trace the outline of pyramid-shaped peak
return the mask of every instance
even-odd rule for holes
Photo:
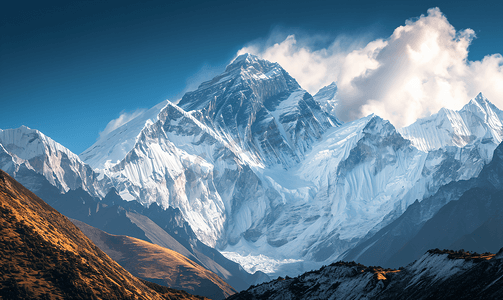
[[[490,111],[501,112],[499,108],[497,107],[491,102],[480,92],[475,98],[471,99],[469,103],[463,107],[462,111],[470,111],[474,112],[479,111],[484,113],[485,114],[489,112]]]
[[[323,87],[314,95],[315,99],[330,99],[334,98],[337,92],[338,88],[336,83],[334,82],[331,83]]]
[[[479,92],[479,93],[476,97],[471,100],[472,101],[477,102],[475,103],[483,104],[490,103],[490,101],[484,96],[482,92]]]
[[[336,82],[331,82],[330,84],[325,86],[320,89],[318,93],[324,91],[333,90],[337,90],[337,86]]]
[[[237,64],[246,62],[251,63],[249,62],[254,62],[259,60],[261,59],[257,56],[249,53],[246,53],[239,55],[231,62],[231,66],[233,64]]]
[[[226,68],[224,72],[207,81],[201,83],[195,91],[187,92],[182,98],[178,104],[179,107],[186,111],[196,110],[213,107],[215,100],[219,104],[214,107],[219,109],[225,99],[233,99],[236,101],[245,94],[250,93],[254,93],[253,97],[245,97],[250,100],[262,102],[265,98],[269,99],[274,96],[285,95],[301,89],[300,85],[277,63],[273,63],[258,57],[258,56],[247,53],[239,56],[232,61]],[[227,104],[234,105],[232,101]]]
[[[245,53],[240,55],[233,60],[226,68],[225,72],[230,72],[237,69],[246,68],[253,65],[258,65],[262,66],[258,68],[267,68],[267,69],[276,67],[280,66],[276,63],[273,63],[257,56],[249,53]]]
[[[232,63],[236,63],[240,61],[244,61],[242,60],[257,58],[257,56],[250,53],[244,53],[239,55],[234,59]]]

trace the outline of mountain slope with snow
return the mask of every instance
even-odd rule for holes
[[[337,93],[338,89],[336,84],[337,83],[333,82],[332,83],[320,89],[313,97],[320,105],[324,111],[335,117],[336,115],[337,97]]]
[[[222,74],[200,85],[198,89],[183,96],[178,105],[169,102],[155,107],[108,134],[82,155],[99,167],[99,173],[86,173],[77,166],[86,166],[74,155],[71,161],[48,168],[14,156],[15,147],[2,143],[0,158],[3,167],[14,171],[25,162],[25,169],[46,176],[56,187],[61,180],[61,192],[80,187],[101,199],[113,186],[124,200],[134,200],[146,206],[156,203],[163,208],[177,208],[199,239],[207,245],[223,250],[229,256],[255,270],[267,260],[278,267],[261,269],[272,272],[294,274],[335,259],[399,218],[410,205],[433,195],[443,186],[451,182],[473,178],[492,157],[492,152],[501,139],[502,112],[480,95],[458,112],[443,110],[437,114],[398,131],[387,121],[373,115],[342,125],[329,111],[336,103],[337,86],[331,83],[312,98],[281,66],[250,55],[242,55],[235,59]],[[69,176],[85,177],[84,184],[71,187],[67,183]],[[40,150],[48,156],[58,152],[49,147]],[[68,165],[76,165],[74,172],[65,171]],[[292,262],[283,268],[279,262]]]
[[[279,164],[285,167],[292,166],[300,161],[313,142],[320,139],[322,134],[329,128],[340,125],[338,121],[324,112],[311,95],[301,88],[297,82],[280,66],[276,63],[272,63],[249,54],[243,54],[235,59],[222,74],[209,81],[202,83],[196,91],[186,93],[178,104],[184,110],[191,113],[203,123],[217,132],[230,144],[236,143],[243,149],[251,153],[262,163],[267,166]]]
[[[422,229],[437,213],[445,205],[451,201],[460,199],[465,192],[472,188],[481,187],[485,189],[499,188],[496,180],[501,172],[497,166],[501,150],[501,145],[496,147],[501,139],[501,128],[496,125],[501,123],[503,119],[499,119],[501,112],[485,98],[480,93],[476,98],[470,101],[464,108],[457,112],[450,111],[443,109],[437,114],[425,119],[419,120],[409,128],[401,131],[408,133],[413,142],[422,141],[422,145],[432,145],[442,139],[437,138],[443,134],[443,143],[451,146],[428,151],[428,160],[443,162],[433,167],[427,163],[423,172],[423,176],[434,170],[438,170],[439,175],[432,178],[445,182],[446,174],[454,175],[449,182],[429,197],[408,207],[406,211],[393,221],[344,255],[344,259],[354,260],[367,264],[377,264],[385,266],[397,266],[413,259],[420,255],[416,250],[403,251],[403,247],[411,240],[415,239],[414,245],[424,250],[437,244],[424,244],[429,238],[415,237]],[[456,142],[462,140],[455,132],[470,132],[471,143],[455,146]],[[448,235],[456,236],[455,231],[446,229]],[[495,185],[489,184],[487,177],[494,178]],[[462,228],[469,228],[478,222],[471,222]],[[431,124],[444,124],[441,126],[431,126]],[[454,126],[462,123],[464,127]],[[465,214],[473,214],[470,210]],[[414,132],[417,136],[410,136]],[[448,244],[441,247],[451,246]],[[401,253],[397,254],[400,249]]]
[[[16,129],[0,130],[0,168],[8,173],[31,190],[36,192],[38,188],[32,180],[32,174],[41,174],[54,186],[58,188],[62,193],[80,188],[97,197],[103,197],[111,186],[111,184],[108,178],[101,176],[97,173],[89,166],[80,160],[79,157],[66,148],[45,135],[39,131],[23,126]]]
[[[136,137],[134,146],[120,162],[103,170],[125,200],[135,200],[145,205],[156,203],[163,207],[177,207],[199,238],[208,245],[218,247],[236,260],[264,255],[273,261],[301,261],[286,272],[300,272],[310,265],[333,259],[398,218],[412,204],[436,193],[440,187],[450,182],[475,177],[490,159],[497,141],[498,111],[488,100],[482,97],[475,98],[452,119],[444,112],[399,132],[388,122],[376,116],[370,116],[342,125],[277,64],[249,55],[242,55],[234,60],[221,75],[201,84],[197,90],[186,94],[178,104],[168,103],[160,112],[155,122],[148,122]],[[460,148],[458,135],[450,134],[459,118],[479,136]],[[332,84],[315,95],[321,101],[336,101],[336,85]],[[437,134],[429,124],[451,124]],[[437,148],[425,148],[420,145],[433,145]]]
[[[421,150],[426,152],[449,146],[455,146],[459,148],[465,147],[469,145],[480,144],[484,145],[490,142],[497,145],[503,140],[503,112],[495,106],[481,93],[480,93],[459,111],[455,111],[443,108],[438,113],[426,118],[418,120],[413,124],[399,130],[401,134],[412,142],[414,146]],[[493,148],[487,156],[492,155]]]

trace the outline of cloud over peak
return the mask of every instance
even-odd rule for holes
[[[407,20],[404,25],[395,29],[391,36],[385,39],[378,39],[360,46],[356,41],[354,49],[344,50],[339,46],[340,40],[336,39],[329,47],[313,50],[304,43],[298,43],[295,36],[291,35],[281,42],[265,47],[258,45],[249,45],[239,52],[250,52],[281,65],[306,89],[312,93],[333,81],[337,81],[339,102],[337,113],[342,120],[349,121],[373,113],[391,121],[397,127],[409,125],[417,119],[435,113],[441,108],[459,109],[478,93],[482,92],[496,105],[503,108],[503,57],[499,54],[487,55],[482,61],[468,61],[468,49],[476,34],[470,29],[457,31],[448,21],[439,8],[430,8],[426,14],[414,19]]]

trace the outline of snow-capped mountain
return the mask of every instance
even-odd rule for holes
[[[120,163],[106,170],[106,174],[111,177],[117,190],[122,198],[126,200],[136,200],[146,205],[157,203],[163,207],[171,206],[179,208],[200,239],[210,245],[214,246],[223,229],[225,218],[225,205],[220,194],[217,190],[218,181],[223,176],[232,180],[239,179],[239,175],[243,170],[243,166],[238,155],[234,153],[218,135],[174,104],[169,103],[161,112],[157,122],[146,126],[142,131],[134,147]],[[214,168],[220,166],[219,173],[215,175]],[[174,142],[180,144],[179,148]]]
[[[43,175],[51,184],[59,189],[62,193],[79,188],[81,188],[90,194],[96,197],[104,197],[111,186],[110,181],[105,177],[94,172],[92,168],[81,161],[79,157],[63,146],[43,134],[39,131],[23,126],[16,129],[0,130],[0,168],[8,173],[35,193],[38,189],[37,182],[32,175],[37,174]]]
[[[424,119],[420,119],[411,125],[399,130],[403,137],[411,141],[413,146],[428,153],[421,175],[431,183],[422,197],[416,197],[419,201],[436,193],[439,187],[447,184],[453,181],[466,180],[477,176],[485,165],[491,161],[494,151],[503,139],[503,113],[480,93],[460,110],[456,111],[446,109],[442,109],[436,114]],[[405,203],[386,218],[384,223],[374,229],[379,229],[403,213],[412,202]]]
[[[283,168],[298,162],[316,140],[328,129],[339,124],[337,120],[324,112],[308,93],[301,89],[296,82],[279,66],[250,55],[242,55],[230,64],[224,73],[211,81],[201,84],[198,90],[186,94],[178,104],[187,108],[188,112],[171,102],[160,112],[157,123],[147,124],[137,139],[135,146],[119,164],[107,169],[105,173],[114,179],[114,185],[124,199],[137,200],[145,204],[156,202],[165,207],[170,206],[179,207],[201,240],[210,245],[215,245],[218,239],[224,246],[227,242],[236,243],[255,220],[264,220],[272,199],[275,203],[281,197],[273,187],[263,184],[254,169],[263,170],[265,165]]]
[[[455,111],[443,108],[436,114],[426,118],[417,121],[411,125],[400,130],[400,133],[406,138],[412,141],[413,145],[419,149],[426,152],[449,146],[454,146],[461,148],[474,144],[483,145],[491,144],[492,146],[485,150],[484,156],[490,158],[495,148],[503,139],[503,112],[495,106],[481,93],[480,93],[459,111]]]
[[[360,264],[343,262],[338,262],[314,271],[308,272],[294,278],[282,278],[253,287],[227,298],[231,300],[246,299],[500,299],[503,295],[502,281],[503,275],[503,248],[495,255],[490,253],[478,254],[435,249],[427,252],[419,259],[400,270],[383,269],[379,267],[366,267]]]
[[[272,63],[249,54],[243,54],[235,59],[222,74],[209,81],[202,83],[196,91],[186,93],[178,104],[181,108],[190,113],[225,139],[230,144],[236,143],[244,150],[249,152],[257,160],[267,166],[278,164],[288,167],[292,166],[301,161],[313,142],[320,139],[322,134],[329,128],[337,126],[341,123],[326,113],[308,92],[302,89],[296,81],[277,63]]]
[[[322,108],[324,110],[333,116],[336,116],[337,97],[336,99],[338,89],[336,84],[337,83],[333,82],[332,83],[320,89],[313,97],[320,105]]]
[[[331,113],[336,105],[337,86],[332,83],[312,97],[280,66],[247,54],[237,57],[222,74],[200,85],[198,89],[183,96],[179,103],[163,102],[105,136],[80,156],[99,168],[92,176],[80,171],[75,174],[86,177],[84,190],[101,198],[113,187],[123,199],[137,201],[147,206],[157,202],[162,208],[177,207],[199,239],[208,245],[217,247],[236,261],[256,263],[249,268],[257,270],[258,261],[295,262],[286,268],[266,271],[293,274],[334,259],[397,219],[412,204],[434,194],[443,186],[453,181],[469,179],[477,175],[485,164],[491,160],[492,152],[501,139],[502,112],[480,95],[458,112],[442,110],[437,114],[398,131],[387,121],[373,115],[342,125]],[[16,158],[12,149],[3,142],[2,167],[14,169]],[[29,165],[46,176],[45,167]],[[84,164],[74,155],[75,165]],[[49,155],[55,151],[45,148]]]

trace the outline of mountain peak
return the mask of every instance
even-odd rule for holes
[[[379,116],[373,113],[364,118],[368,120],[367,124],[364,129],[363,132],[373,135],[378,136],[384,136],[399,135],[396,130],[396,129],[389,121],[384,119]]]
[[[235,143],[244,149],[263,157],[266,164],[282,164],[287,167],[298,162],[300,157],[308,150],[311,142],[320,138],[322,133],[329,127],[338,126],[340,123],[324,111],[311,95],[301,88],[297,81],[286,72],[279,64],[268,61],[251,54],[244,54],[239,56],[229,65],[224,72],[211,80],[203,83],[194,91],[186,93],[178,104],[180,108],[190,113],[200,114],[203,123],[225,138],[231,144]],[[274,139],[273,143],[266,142]]]
[[[324,101],[331,100],[335,99],[338,89],[337,85],[334,81],[328,85],[321,88],[313,97],[318,101]]]
[[[470,112],[476,115],[487,122],[487,123],[492,124],[497,127],[501,125],[501,121],[495,119],[503,119],[503,112],[498,108],[491,102],[480,92],[475,98],[471,99],[469,103],[464,106],[460,112],[463,111]]]
[[[258,56],[248,53],[244,53],[244,54],[239,55],[229,64],[231,65],[240,63],[245,62],[251,62],[256,61],[260,59]]]
[[[254,98],[263,100],[284,93],[302,89],[299,85],[279,64],[268,61],[251,54],[246,53],[239,56],[228,65],[223,73],[206,82],[201,83],[197,90],[186,93],[177,105],[186,111],[198,110],[206,108],[216,101],[219,102],[229,95],[234,94],[233,99],[244,97],[250,99]],[[221,108],[217,103],[216,107]],[[252,98],[250,94],[254,94]]]
[[[473,100],[481,104],[483,103],[490,102],[483,94],[484,93],[480,92],[479,93]]]
[[[282,70],[278,63],[273,63],[267,60],[261,58],[255,55],[249,53],[245,53],[240,55],[233,60],[225,69],[225,73],[230,73],[237,70],[247,69],[252,66],[254,66],[253,71],[255,73],[265,73],[269,72],[273,69],[277,68]]]
[[[483,94],[481,91],[476,97],[472,99],[464,106],[462,110],[466,109],[470,109],[470,107],[474,106],[478,107],[483,110],[486,110],[486,108],[489,104],[489,106],[493,105]]]
[[[29,127],[22,125],[21,127],[14,129],[8,129],[0,130],[0,143],[10,152],[23,159],[30,159],[36,156],[44,155],[47,147],[54,151],[60,151],[69,157],[76,158],[76,155],[66,148],[45,135],[38,130],[29,128]]]

